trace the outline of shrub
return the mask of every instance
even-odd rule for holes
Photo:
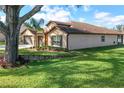
[[[67,49],[66,48],[58,47],[48,46],[49,50],[60,51],[67,51]]]
[[[68,51],[68,49],[60,47],[47,46],[42,46],[38,49],[44,50],[48,50],[47,49],[49,50],[58,51]]]
[[[45,46],[41,46],[40,49],[42,50],[46,50],[47,48],[47,46],[43,45]]]
[[[7,68],[8,65],[6,61],[5,61],[3,57],[0,57],[0,67],[5,68]]]

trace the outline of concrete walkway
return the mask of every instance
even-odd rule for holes
[[[31,45],[19,45],[19,49],[30,48],[34,46]],[[0,50],[5,50],[5,45],[0,45]]]

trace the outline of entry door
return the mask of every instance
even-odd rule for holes
[[[42,46],[43,44],[43,37],[42,36],[38,36],[38,46]]]

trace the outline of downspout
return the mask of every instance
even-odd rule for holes
[[[69,50],[68,40],[69,34],[67,34],[67,41],[66,39],[67,43],[67,50]]]
[[[122,46],[124,43],[123,44],[124,41],[123,40],[124,36],[123,35],[121,36],[122,42]]]

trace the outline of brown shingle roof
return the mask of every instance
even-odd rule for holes
[[[63,22],[55,21],[49,21],[48,24],[45,25],[47,26],[51,23],[56,23],[57,25],[64,26],[71,26],[71,24],[67,22]]]
[[[71,22],[72,26],[72,28],[80,29],[81,30],[85,31],[89,33],[98,34],[122,34],[124,33],[120,32],[109,29],[102,27],[97,26],[86,23],[76,22]]]
[[[65,22],[60,22],[52,21],[50,22],[54,22],[59,26],[56,26],[67,33],[72,34],[86,34],[84,33],[89,34],[110,34],[115,35],[118,34],[116,35],[120,34],[124,34],[124,32],[120,32],[109,29],[102,27],[97,26],[86,23],[78,22],[74,22],[74,21],[66,23]],[[64,23],[67,25],[72,25],[70,27],[66,26],[63,26]],[[60,25],[61,24],[63,25]]]
[[[56,26],[56,28],[60,29],[65,32],[71,34],[85,34],[83,33],[87,34],[86,33],[88,34],[88,32],[78,29],[69,27],[61,26]]]

